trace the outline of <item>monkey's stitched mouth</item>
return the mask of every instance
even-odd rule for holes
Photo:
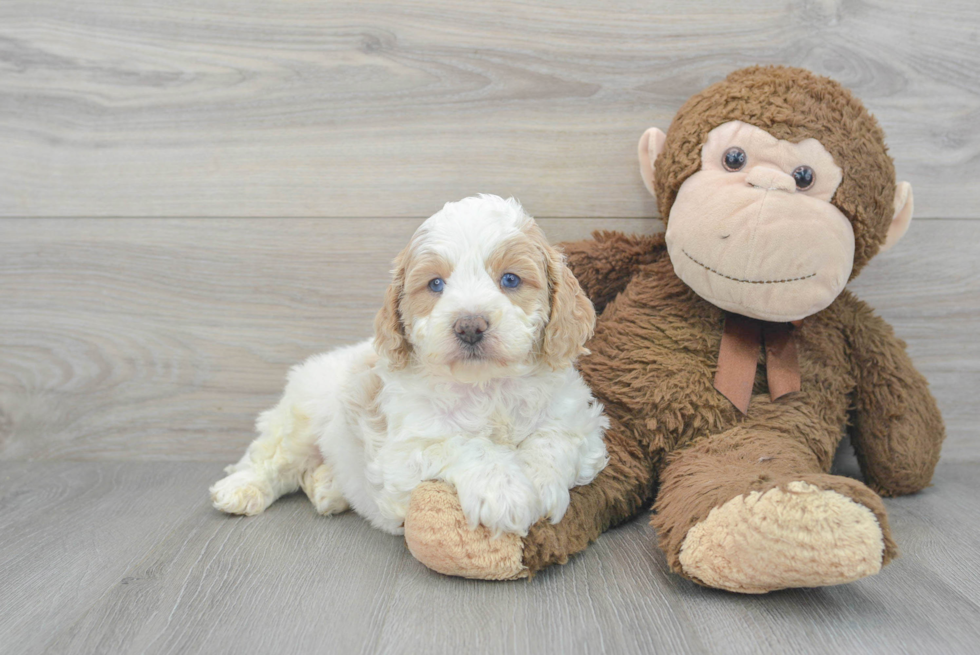
[[[686,250],[682,249],[682,252],[693,262],[707,270],[719,276],[736,282],[754,284],[773,284],[791,282],[803,280],[814,277],[816,273],[811,274],[799,277],[777,280],[756,280],[740,279],[727,275],[716,270],[699,261],[689,254]]]

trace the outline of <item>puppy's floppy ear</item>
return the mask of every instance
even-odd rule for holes
[[[384,302],[375,319],[375,331],[374,346],[377,353],[388,360],[392,368],[401,369],[408,365],[411,347],[406,337],[399,306],[404,293],[405,271],[408,247],[394,259],[393,278],[385,293]]]
[[[589,352],[583,346],[593,333],[595,324],[595,311],[592,303],[582,290],[577,280],[565,263],[565,257],[559,250],[545,243],[545,250],[551,301],[550,318],[545,330],[542,348],[542,357],[554,370],[559,370],[572,364],[579,355]]]

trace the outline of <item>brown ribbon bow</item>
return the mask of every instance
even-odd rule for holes
[[[793,331],[802,321],[790,323],[773,323],[750,318],[727,312],[714,383],[715,388],[733,403],[743,414],[747,414],[758,363],[760,345],[765,342],[767,381],[771,399],[775,400],[789,393],[801,390],[801,381],[799,365]]]

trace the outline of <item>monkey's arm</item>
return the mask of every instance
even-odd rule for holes
[[[663,234],[649,235],[632,235],[611,231],[595,231],[591,239],[558,244],[567,256],[567,263],[583,290],[593,303],[597,313],[601,313],[605,306],[620,293],[642,265],[650,263],[666,254]]]
[[[479,579],[510,579],[526,577],[552,564],[566,562],[570,556],[584,549],[605,530],[630,518],[653,501],[655,452],[636,443],[635,436],[611,416],[611,424],[605,438],[610,462],[590,484],[571,489],[568,509],[558,524],[543,519],[534,524],[523,539],[515,534],[505,534],[498,539],[491,539],[490,531],[481,526],[475,531],[467,528],[456,491],[445,483],[434,481],[424,482],[415,489],[405,521],[405,537],[411,553],[429,568],[444,574]]]
[[[945,435],[943,420],[925,378],[914,367],[906,351],[904,342],[896,337],[892,328],[865,304],[851,297],[852,305],[851,319],[846,327],[851,347],[851,365],[856,384],[854,403],[854,422],[851,432],[851,438],[867,485],[885,497],[913,493],[928,486],[939,458],[941,445]]]

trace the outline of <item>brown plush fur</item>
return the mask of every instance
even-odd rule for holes
[[[525,563],[532,571],[565,558],[605,528],[625,520],[654,498],[652,478],[660,481],[653,522],[673,570],[684,574],[677,557],[688,530],[716,507],[739,495],[803,481],[848,497],[874,511],[885,538],[885,563],[897,553],[879,494],[893,495],[916,492],[929,484],[944,435],[943,422],[924,378],[917,372],[889,326],[846,290],[828,309],[806,320],[797,332],[803,391],[776,401],[769,400],[763,365],[758,369],[749,415],[743,418],[712,386],[724,321],[723,312],[697,296],[675,276],[661,237],[635,238],[607,233],[567,246],[569,264],[602,314],[581,371],[615,420],[607,438],[613,464],[588,488],[576,491],[567,519],[557,526],[538,524],[525,541]],[[817,138],[840,164],[845,176],[832,202],[852,221],[856,243],[854,275],[880,248],[894,210],[895,171],[877,122],[850,93],[832,81],[799,69],[758,67],[739,71],[687,101],[673,122],[656,165],[656,192],[666,222],[680,184],[700,168],[700,145],[712,129],[733,119],[753,124],[786,141]],[[867,484],[828,474],[836,447],[848,426]]]
[[[609,527],[629,519],[652,501],[659,481],[654,524],[671,567],[680,574],[679,549],[688,529],[725,501],[751,491],[763,491],[799,480],[837,492],[873,510],[885,537],[885,563],[897,553],[879,494],[888,495],[911,493],[928,486],[944,434],[942,421],[924,378],[916,371],[890,327],[847,290],[825,311],[804,321],[797,332],[803,391],[775,401],[769,400],[764,365],[759,367],[749,414],[745,418],[712,387],[725,314],[696,295],[675,276],[661,236],[633,238],[606,233],[587,241],[567,245],[570,266],[581,274],[580,283],[589,278],[586,262],[617,262],[616,271],[636,271],[622,281],[622,291],[605,307],[589,346],[593,353],[580,362],[581,371],[614,420],[606,439],[612,462],[591,485],[574,490],[569,514],[557,525],[537,523],[524,541],[525,564],[532,572],[553,563],[563,562]],[[843,431],[850,423],[854,446],[870,489],[857,481],[827,474]],[[598,300],[611,289],[606,278],[598,286],[582,284]]]
[[[675,275],[662,236],[638,237],[598,232],[593,239],[565,245],[569,266],[601,315],[579,368],[612,419],[606,438],[611,463],[590,485],[574,489],[567,515],[555,526],[544,520],[534,525],[523,543],[523,563],[531,573],[551,564],[564,562],[610,527],[629,519],[656,500],[653,524],[672,570],[687,576],[679,560],[687,531],[729,500],[757,491],[786,490],[791,482],[804,482],[837,493],[872,511],[883,538],[882,565],[897,554],[881,497],[916,492],[929,484],[944,435],[943,422],[923,376],[918,373],[889,326],[846,290],[828,308],[804,320],[796,332],[803,390],[770,401],[762,350],[748,415],[744,417],[712,386],[725,319],[722,311],[699,297]],[[733,119],[748,122],[790,142],[817,137],[843,170],[844,178],[832,202],[852,221],[856,242],[854,275],[879,251],[894,210],[895,174],[878,124],[854,97],[834,82],[799,69],[751,67],[689,99],[672,124],[656,166],[656,192],[665,221],[681,183],[700,168],[700,148],[709,130]],[[843,430],[848,428],[867,484],[828,473]]]

